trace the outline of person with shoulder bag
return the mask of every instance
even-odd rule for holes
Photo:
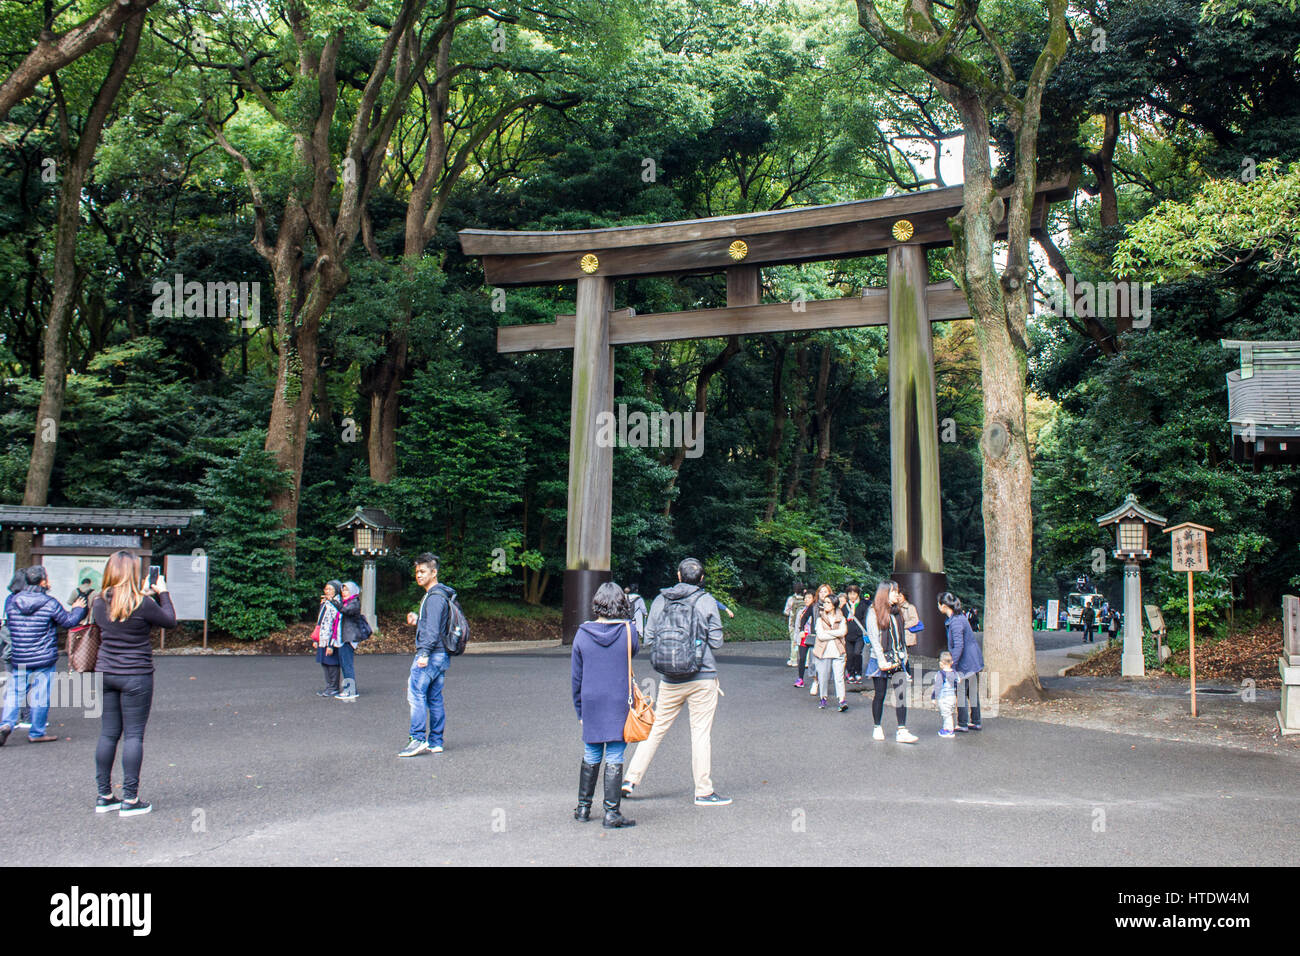
[[[320,601],[317,623],[311,638],[316,648],[316,660],[322,666],[325,677],[325,687],[316,693],[321,697],[336,697],[341,693],[339,648],[341,643],[340,631],[341,617],[340,611],[342,600],[342,581],[331,580],[325,584]]]
[[[574,637],[571,655],[571,679],[573,703],[580,723],[584,750],[580,771],[578,804],[574,811],[574,820],[588,823],[602,761],[604,765],[604,828],[622,828],[634,826],[636,822],[621,815],[621,806],[629,701],[634,694],[630,661],[639,649],[639,632],[631,619],[631,606],[622,589],[614,582],[606,582],[598,588],[592,602],[591,612],[594,619],[580,625]]]
[[[867,618],[867,634],[871,647],[867,676],[873,680],[873,740],[885,740],[882,722],[886,694],[894,694],[897,725],[895,740],[901,743],[914,743],[919,739],[907,730],[906,681],[907,650],[901,616],[896,611],[900,598],[897,583],[885,580],[878,585]]]
[[[154,627],[170,629],[178,624],[167,584],[161,574],[147,590],[142,590],[140,559],[125,550],[110,555],[102,580],[102,592],[92,601],[91,618],[99,630],[100,642],[94,667],[103,677],[103,705],[101,732],[95,755],[98,798],[95,807],[97,814],[117,810],[123,817],[150,813],[152,805],[139,799],[139,781],[143,758],[143,740],[152,705],[155,669],[152,652],[151,634]],[[120,740],[122,744],[123,787],[120,800],[112,794],[111,777]]]
[[[860,684],[862,680],[863,664],[863,653],[865,645],[866,625],[866,615],[869,611],[869,604],[863,601],[860,586],[856,583],[852,583],[846,588],[847,600],[843,609],[846,625],[846,681],[850,684]]]
[[[838,712],[845,712],[848,708],[845,686],[845,637],[847,626],[843,615],[829,596],[823,600],[815,621],[816,640],[813,652],[820,694],[819,709],[826,709],[831,678],[833,673],[839,701]]]
[[[354,662],[357,645],[371,635],[369,623],[361,611],[361,589],[354,581],[342,582],[342,604],[340,608],[340,643],[338,649],[338,660],[343,680],[335,699],[352,701],[358,698]]]
[[[813,635],[814,620],[817,613],[817,599],[814,591],[810,590],[804,592],[803,603],[797,621],[796,635],[797,643],[797,675],[793,687],[804,688],[807,663],[815,642]]]

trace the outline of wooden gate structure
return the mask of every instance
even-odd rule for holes
[[[566,645],[587,616],[596,587],[611,579],[613,445],[596,441],[602,414],[614,412],[613,346],[625,344],[865,326],[888,326],[893,575],[910,596],[926,625],[920,641],[920,653],[933,656],[947,644],[936,595],[946,588],[943,561],[935,387],[930,323],[970,318],[965,296],[952,282],[929,284],[925,250],[953,243],[948,221],[962,210],[961,185],[870,200],[658,224],[571,231],[533,232],[464,229],[458,233],[464,254],[481,258],[487,284],[501,287],[577,282],[576,311],[550,322],[498,328],[498,353],[573,348],[566,568],[563,583],[563,634]],[[887,254],[887,287],[840,299],[761,303],[761,267],[863,256]],[[727,276],[727,305],[721,308],[644,315],[612,308],[615,280],[722,272]],[[1072,194],[1067,184],[1041,184],[1033,211],[1033,228],[1042,228],[1048,204]]]

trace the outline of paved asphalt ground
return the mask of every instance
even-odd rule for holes
[[[544,864],[933,864],[1295,865],[1300,862],[1300,759],[1178,743],[988,716],[985,732],[941,741],[936,710],[915,711],[909,722],[920,743],[894,744],[889,710],[886,743],[870,740],[869,693],[853,695],[849,712],[819,711],[806,691],[792,689],[783,644],[729,646],[719,656],[724,694],[713,735],[715,783],[736,802],[725,808],[694,808],[685,717],[674,727],[641,787],[644,796],[623,805],[639,826],[618,832],[572,822],[580,750],[564,648],[526,653],[468,655],[453,662],[447,685],[448,751],[403,761],[394,755],[406,741],[406,657],[367,655],[358,659],[360,699],[353,703],[316,698],[321,669],[308,657],[160,657],[141,791],[156,811],[137,819],[94,814],[93,754],[99,723],[71,710],[56,710],[52,731],[72,740],[31,746],[19,730],[0,753],[0,841],[6,865]]]

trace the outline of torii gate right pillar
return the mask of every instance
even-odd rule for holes
[[[892,514],[894,565],[893,579],[903,588],[925,625],[916,648],[923,656],[935,657],[946,648],[945,618],[937,607],[937,596],[948,588],[943,561],[936,398],[931,328],[926,301],[928,273],[924,249],[921,245],[897,245],[888,249],[888,284],[889,306],[888,335]]]

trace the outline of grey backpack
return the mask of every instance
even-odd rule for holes
[[[700,671],[703,661],[704,649],[707,645],[707,630],[704,620],[696,611],[697,602],[706,592],[701,589],[694,594],[678,599],[665,599],[655,632],[651,652],[651,664],[654,669],[668,677],[678,679],[689,678]]]

